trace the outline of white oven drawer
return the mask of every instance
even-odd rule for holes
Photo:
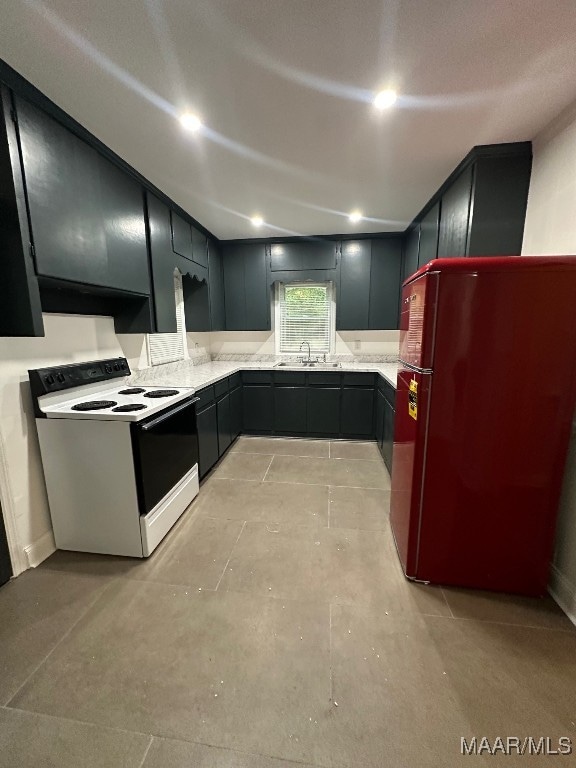
[[[199,491],[198,467],[196,463],[192,468],[168,494],[146,515],[140,517],[143,557],[149,556],[187,508]]]

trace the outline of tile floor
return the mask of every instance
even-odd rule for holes
[[[200,495],[159,549],[147,561],[60,552],[0,590],[0,767],[117,768],[281,768],[296,764],[350,768],[431,768],[473,765],[570,765],[573,757],[461,756],[460,738],[570,736],[576,742],[576,630],[552,602],[411,584],[402,575],[388,523],[389,478],[375,444],[242,437],[202,486]]]

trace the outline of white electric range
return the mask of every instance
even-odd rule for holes
[[[198,492],[198,444],[194,390],[190,388],[142,387],[127,383],[130,370],[125,357],[28,371],[29,375],[48,497],[56,544],[60,549],[142,557],[150,554],[186,509]]]

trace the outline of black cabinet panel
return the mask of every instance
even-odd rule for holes
[[[203,408],[207,405],[213,402],[215,398],[213,386],[209,386],[199,390],[195,394],[199,399],[197,403],[197,410],[201,410]]]
[[[212,405],[197,413],[197,421],[199,452],[199,474],[202,479],[206,474],[219,459],[218,444],[217,408],[215,402]]]
[[[345,436],[364,436],[368,437],[373,435],[374,427],[374,389],[350,388],[343,388],[341,402],[341,433]]]
[[[461,257],[466,255],[469,224],[471,195],[472,191],[472,177],[473,171],[472,166],[467,166],[443,195],[441,203],[441,213],[438,248],[438,257]]]
[[[229,382],[228,378],[224,378],[214,384],[214,392],[216,398],[220,398],[228,392],[229,388]]]
[[[186,273],[183,276],[183,286],[186,327],[187,331],[200,332],[206,332],[210,331],[209,288],[206,275],[204,280],[199,280]],[[205,269],[200,272],[206,272]]]
[[[271,433],[273,425],[273,391],[271,386],[263,385],[251,385],[243,387],[242,398],[243,422],[243,430],[250,433]]]
[[[404,250],[404,262],[403,275],[402,279],[405,280],[417,271],[419,262],[420,225],[418,222],[408,231],[405,237]]]
[[[342,377],[344,386],[355,386],[374,387],[375,374],[371,373],[355,372],[345,372]]]
[[[421,267],[429,261],[437,258],[438,250],[440,206],[439,200],[423,218],[421,222],[421,229],[419,251],[418,262],[418,266]]]
[[[246,330],[267,330],[271,328],[270,307],[271,299],[270,289],[268,285],[267,278],[265,246],[256,246],[244,255],[245,316]]]
[[[238,437],[242,430],[242,388],[239,386],[230,391],[229,399],[230,401],[230,436],[232,442]]]
[[[191,227],[192,249],[192,257],[195,262],[207,268],[208,268],[208,253],[207,240],[206,236],[194,227]]]
[[[217,409],[218,431],[218,448],[219,456],[222,456],[231,443],[230,412],[230,399],[228,394],[227,394],[216,402]]]
[[[394,428],[395,412],[390,403],[384,398],[384,420],[382,446],[382,455],[389,471],[392,472],[393,441],[394,439]]]
[[[192,260],[192,241],[190,224],[173,211],[171,211],[172,245],[174,253],[186,258]]]
[[[222,257],[218,246],[215,241],[211,240],[208,243],[209,296],[210,312],[210,329],[213,331],[221,331],[225,330],[226,324],[224,298],[224,280],[222,266]]]
[[[399,327],[399,305],[401,282],[402,252],[402,244],[400,238],[381,239],[372,239],[372,249],[371,272],[369,292],[369,315],[368,328],[372,330],[391,330]]]
[[[305,387],[298,387],[276,386],[274,389],[274,431],[281,434],[292,433],[305,433],[307,425],[306,418],[306,413],[307,391]]]
[[[36,270],[39,275],[101,286],[108,286],[108,263],[105,232],[102,226],[99,159],[96,151],[58,123],[23,100],[17,99],[17,108],[22,155],[28,203],[36,255]]]
[[[307,389],[307,431],[314,436],[337,436],[340,432],[340,388],[332,387],[313,386]]]
[[[382,392],[378,390],[376,394],[376,404],[375,427],[375,437],[381,452],[382,452],[382,448],[384,433],[384,416],[386,400]]]
[[[177,329],[176,317],[174,283],[174,273],[176,257],[172,251],[171,238],[170,212],[167,206],[152,195],[148,193],[147,198],[152,279],[156,327],[156,331],[160,333],[175,333]]]
[[[223,261],[224,292],[225,302],[225,318],[226,330],[246,330],[246,300],[244,284],[244,252],[247,246],[226,245],[222,253]]]
[[[270,267],[272,272],[320,270],[332,270],[336,268],[338,243],[334,241],[303,238],[296,242],[270,244]]]
[[[355,330],[368,328],[369,314],[369,304],[372,254],[372,243],[369,239],[359,241],[347,241],[342,244],[340,288],[340,294],[336,309],[336,327],[340,330]]]

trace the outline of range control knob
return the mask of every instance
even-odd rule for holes
[[[56,377],[57,381],[60,383],[65,383],[66,379],[64,374],[62,373],[58,373]]]
[[[119,363],[115,363],[114,366],[114,370],[119,371],[120,369],[120,367]]]
[[[106,364],[105,367],[105,372],[108,373],[112,373],[112,367],[110,364]]]
[[[50,386],[54,384],[54,376],[50,374],[51,375],[47,375],[44,380],[47,385]]]

